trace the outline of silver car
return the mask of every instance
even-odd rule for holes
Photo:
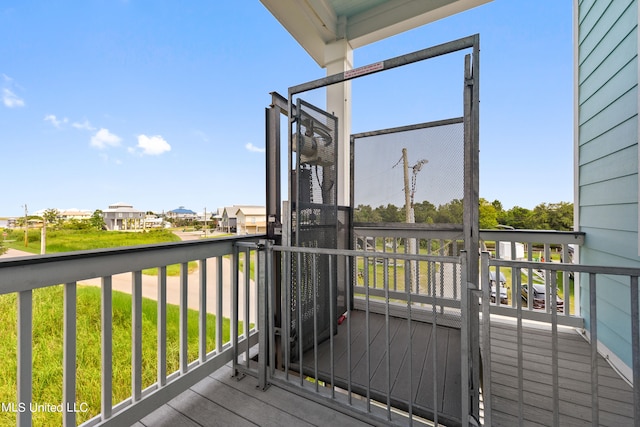
[[[499,291],[500,295],[500,304],[508,304],[508,297],[506,285],[506,279],[503,273],[500,271],[500,287]],[[496,274],[494,271],[490,271],[491,296],[490,295],[491,302],[496,303],[496,297],[497,293],[496,288]]]

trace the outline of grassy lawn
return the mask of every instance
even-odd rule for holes
[[[383,289],[386,275],[390,289],[394,289],[400,291],[405,291],[405,261],[388,259],[388,269],[386,273],[381,259],[377,260],[380,262],[374,264],[373,259],[369,258],[368,269],[369,282],[372,287]],[[433,274],[437,275],[441,267],[439,263],[422,261],[418,263],[412,262],[416,267],[416,272],[420,286],[419,294],[427,294],[429,291],[428,287]],[[364,258],[358,258],[357,263],[357,268],[358,274],[357,281],[358,285],[364,285]],[[435,255],[439,254],[439,248],[436,242],[432,243],[431,252],[424,247],[419,248],[419,255]],[[378,239],[376,242],[376,252],[384,252],[383,243]],[[400,254],[404,254],[405,250],[404,244],[400,243],[395,249]],[[391,252],[392,248],[388,248],[387,253]],[[452,268],[448,266],[444,268]]]
[[[169,231],[163,230],[155,230],[143,233],[108,231],[80,230],[47,230],[47,238],[46,253],[55,253],[105,248],[110,248],[139,245],[180,241],[179,237]],[[28,237],[28,247],[24,246],[24,231],[18,229],[10,231],[4,244],[7,247],[40,255],[40,230],[30,230]]]
[[[80,230],[49,230],[47,234],[46,253],[57,253],[84,250],[121,247],[138,245],[163,243],[180,241],[179,237],[170,231],[166,230],[155,230],[143,233],[108,231]],[[30,230],[28,239],[29,243],[27,247],[24,246],[24,230],[13,230],[3,246],[36,254],[40,254],[40,230]],[[180,272],[180,264],[167,266],[167,276],[178,276]],[[198,264],[195,260],[188,264],[189,274],[197,269]],[[157,268],[144,269],[142,274],[157,275]]]
[[[62,397],[63,286],[56,286],[33,291],[33,401],[42,404],[60,405]],[[100,289],[92,287],[79,287],[77,294],[77,404],[86,403],[87,413],[77,413],[80,423],[100,413],[101,350],[100,341]],[[125,293],[113,292],[113,403],[119,402],[131,395],[131,297]],[[16,402],[16,294],[0,295],[0,322],[3,326],[3,339],[0,345],[0,358],[5,361],[0,367],[0,402]],[[157,373],[156,366],[157,313],[155,301],[144,298],[142,340],[143,389],[155,382]],[[167,305],[167,373],[179,370],[179,306]],[[189,362],[198,358],[198,312],[189,309],[188,322]],[[34,425],[62,425],[61,414],[56,413],[34,412]],[[207,315],[207,351],[215,348],[215,315]],[[0,412],[0,425],[14,425],[16,413]],[[223,342],[229,341],[230,333],[229,319],[223,319]]]

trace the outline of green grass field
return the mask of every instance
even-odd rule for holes
[[[109,248],[180,241],[179,237],[168,230],[155,230],[143,233],[108,231],[75,230],[48,231],[47,238],[46,253],[56,253],[95,249]],[[5,247],[16,249],[40,255],[41,246],[40,241],[40,231],[32,229],[29,233],[28,246],[24,247],[24,232],[20,230],[13,230],[8,241],[3,242]],[[180,265],[168,265],[167,270],[167,276],[178,276],[180,272]],[[144,269],[142,274],[151,275],[157,275],[157,268]],[[189,274],[197,269],[197,262],[193,261],[188,264]]]
[[[44,404],[59,405],[62,399],[63,313],[63,286],[57,286],[33,291],[33,402]],[[100,288],[79,286],[77,295],[77,404],[85,403],[89,412],[77,414],[80,423],[100,413],[101,350],[100,299]],[[131,296],[123,293],[113,292],[113,402],[117,403],[131,395]],[[16,294],[0,295],[0,322],[3,326],[3,339],[0,345],[0,358],[5,361],[0,366],[0,403],[16,402],[16,344],[17,340],[16,321]],[[156,382],[157,370],[157,310],[155,301],[144,298],[142,340],[143,389]],[[167,305],[167,373],[179,370],[179,306]],[[198,358],[198,312],[189,309],[188,320],[189,362]],[[35,425],[61,425],[62,419],[60,413],[38,412],[33,415]],[[207,351],[215,349],[215,315],[207,315]],[[0,425],[15,425],[15,413],[0,412]],[[229,319],[223,319],[223,341],[228,342],[230,334]]]
[[[78,230],[48,230],[46,237],[46,253],[54,253],[93,249],[110,248],[138,245],[181,241],[178,236],[167,230],[155,230],[143,233],[108,231]],[[24,246],[24,230],[10,230],[4,246],[15,249],[30,252],[34,254],[40,254],[41,246],[41,230],[30,230],[28,237],[28,246]]]
[[[63,286],[55,286],[33,291],[33,403],[59,405],[62,399]],[[77,296],[77,405],[83,404],[89,411],[78,413],[78,422],[83,422],[100,413],[101,353],[100,288],[78,286]],[[169,231],[160,230],[143,233],[62,230],[47,232],[47,253],[118,247],[179,241],[179,237]],[[113,402],[117,403],[131,395],[131,295],[113,292]],[[16,322],[16,294],[0,295],[0,323],[4,328],[0,345],[0,358],[6,362],[0,366],[0,402],[7,403],[16,402],[17,337]],[[157,305],[154,300],[143,299],[143,389],[156,382],[157,368]],[[179,306],[167,305],[167,373],[178,370],[179,356]],[[3,246],[40,254],[40,230],[32,230],[29,234],[29,245],[25,248],[23,230],[15,230],[9,234]],[[188,320],[188,357],[191,362],[198,358],[198,312],[189,309]],[[51,412],[38,412],[33,415],[34,425],[62,425],[62,414]],[[215,348],[215,315],[207,315],[207,352]],[[0,411],[0,426],[15,425],[16,413]],[[228,342],[230,334],[229,319],[223,319],[223,341]],[[167,275],[179,275],[180,265],[167,266]],[[197,270],[197,262],[189,262],[189,272]],[[157,274],[156,269],[148,269],[143,274]]]

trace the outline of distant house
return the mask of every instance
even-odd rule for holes
[[[236,213],[237,234],[239,235],[265,233],[266,231],[266,208],[263,206],[238,206]]]
[[[145,228],[160,228],[164,227],[165,224],[164,219],[154,214],[146,214],[145,217],[144,224]]]
[[[92,215],[92,212],[88,210],[82,210],[73,208],[69,209],[60,210],[58,216],[60,219],[67,220],[75,219],[76,220],[83,220],[90,219]]]
[[[180,206],[179,208],[166,212],[166,218],[172,220],[188,220],[192,221],[197,219],[197,214],[193,210],[187,209],[183,206]]]
[[[133,206],[125,203],[116,203],[109,206],[108,209],[103,210],[103,214],[102,214],[107,230],[113,231],[134,230],[140,230],[144,229],[144,224],[145,212],[134,209]]]
[[[225,207],[222,209],[222,213],[220,221],[218,224],[218,230],[224,232],[229,233],[236,232],[237,223],[236,214],[238,206],[231,206],[229,207]]]
[[[212,219],[215,221],[216,225],[216,229],[220,231],[221,229],[222,219],[224,211],[225,208],[217,208],[216,212],[213,214]]]

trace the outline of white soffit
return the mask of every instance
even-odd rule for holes
[[[263,4],[320,66],[325,67],[324,58],[326,44],[345,38],[354,49],[487,3],[492,0],[260,0]]]

